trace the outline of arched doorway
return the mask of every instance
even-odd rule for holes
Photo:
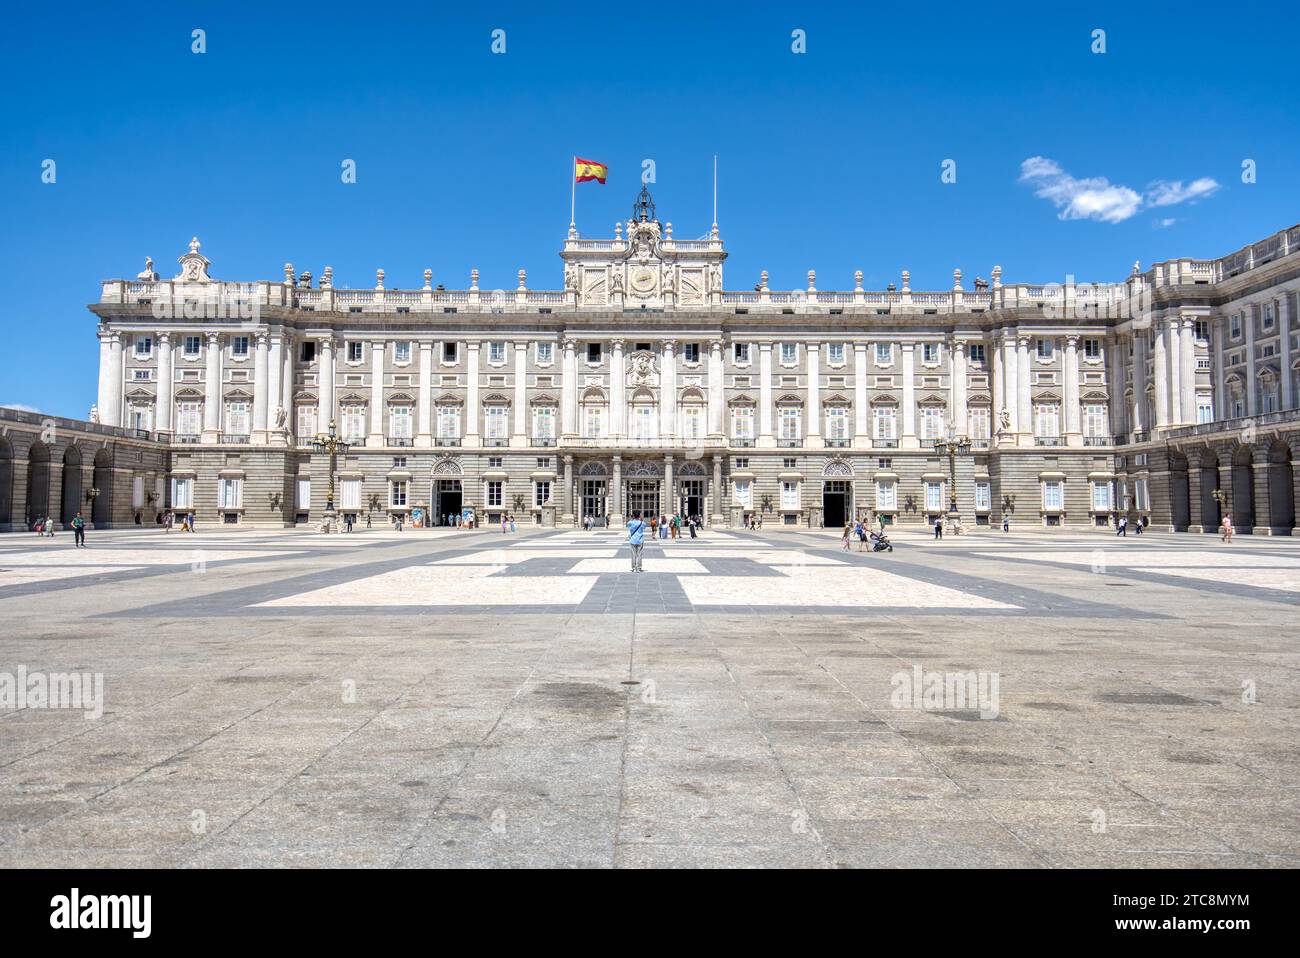
[[[92,508],[92,521],[96,529],[108,528],[111,524],[111,511],[113,493],[112,454],[105,448],[98,451],[94,458],[93,486],[97,491]]]
[[[453,525],[462,514],[464,499],[462,482],[463,468],[457,459],[449,457],[437,461],[432,468],[432,488],[431,505],[433,512],[431,525]]]
[[[1169,462],[1171,524],[1175,531],[1187,531],[1190,524],[1190,504],[1189,465],[1187,457],[1171,452]]]
[[[14,457],[12,444],[6,439],[0,436],[0,530],[8,528],[13,521],[13,479]]]
[[[1200,462],[1200,501],[1203,531],[1207,533],[1216,533],[1221,524],[1222,518],[1220,504],[1215,495],[1219,490],[1219,473],[1217,456],[1211,449],[1201,453]]]
[[[686,462],[679,468],[677,484],[679,514],[685,517],[695,517],[702,522],[705,517],[705,502],[707,483],[707,473],[703,465],[697,462]]]
[[[1269,451],[1268,479],[1269,499],[1269,525],[1273,534],[1290,535],[1295,524],[1294,477],[1291,450],[1286,443],[1280,441],[1273,444]]]
[[[1232,518],[1234,527],[1237,531],[1249,533],[1255,524],[1255,507],[1253,453],[1249,446],[1239,445],[1233,455],[1232,476]]]
[[[77,512],[81,507],[82,490],[81,455],[77,446],[71,445],[66,449],[63,457],[61,506],[60,521],[66,526],[71,523]]]
[[[842,528],[853,514],[852,477],[854,472],[847,462],[838,460],[827,463],[823,470],[822,513],[824,528]]]
[[[26,524],[29,529],[36,519],[49,516],[50,512],[49,494],[50,466],[50,451],[47,445],[38,441],[29,446],[28,453],[26,511]]]

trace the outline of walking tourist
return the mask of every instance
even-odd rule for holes
[[[642,573],[642,557],[644,545],[644,537],[647,526],[646,522],[641,518],[640,512],[635,512],[632,519],[627,525],[631,550],[631,572]]]
[[[77,547],[85,547],[85,520],[79,510],[74,517],[71,523],[74,533],[74,545]]]
[[[854,531],[854,527],[853,523],[846,521],[842,533],[842,551],[851,551],[850,546],[851,536]],[[856,527],[860,529],[860,521]]]
[[[936,516],[934,523],[934,539],[939,540],[943,538],[942,516]]]
[[[1127,516],[1120,516],[1117,523],[1116,537],[1127,537],[1128,520]]]
[[[353,533],[354,514],[350,513],[345,513],[345,533]]]
[[[1002,524],[1002,530],[1005,534],[1009,532],[1009,515],[1004,514]]]
[[[1233,540],[1233,535],[1234,531],[1233,527],[1231,514],[1226,514],[1223,519],[1222,524],[1222,541],[1230,544]]]
[[[700,524],[700,519],[697,517],[691,517],[689,520],[689,529],[690,535],[693,540],[697,538],[697,529]]]

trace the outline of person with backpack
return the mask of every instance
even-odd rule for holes
[[[74,533],[74,543],[75,547],[85,547],[85,521],[80,511],[78,511],[73,519],[71,523]]]
[[[631,571],[635,573],[643,572],[642,563],[645,533],[647,529],[647,523],[642,519],[639,511],[634,513],[632,520],[627,525],[631,550]]]

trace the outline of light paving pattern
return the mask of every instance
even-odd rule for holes
[[[83,709],[0,706],[0,866],[924,866],[1295,866],[1300,864],[1300,762],[1295,749],[1300,696],[1293,583],[1300,541],[1146,536],[1138,542],[1101,536],[972,535],[940,541],[900,534],[894,554],[844,553],[834,533],[714,534],[646,545],[646,573],[635,575],[619,533],[373,532],[351,535],[94,533],[80,553],[66,539],[0,538],[0,569],[65,573],[65,578],[0,580],[0,676],[84,672],[104,676],[103,717],[87,720]],[[965,675],[996,695],[952,698]],[[918,694],[937,675],[938,699]]]

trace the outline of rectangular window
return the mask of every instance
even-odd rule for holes
[[[936,406],[923,406],[921,410],[921,439],[926,440],[942,439],[944,435],[944,408]]]
[[[445,364],[456,364],[458,360],[458,344],[454,342],[443,342],[442,361]]]
[[[505,346],[505,342],[491,342],[489,345],[489,362],[495,364],[504,363],[506,359]]]
[[[796,510],[800,508],[799,485],[799,481],[782,481],[781,486],[781,508],[784,510]]]
[[[1239,314],[1233,314],[1230,319],[1230,334],[1233,339],[1239,339],[1241,336],[1241,318]]]
[[[405,405],[391,406],[389,410],[389,425],[391,438],[408,439],[413,436],[412,423],[412,407]]]
[[[1203,343],[1208,343],[1210,337],[1209,326],[1209,322],[1205,320],[1196,320],[1194,323],[1194,333],[1195,339]]]
[[[780,360],[783,365],[794,365],[797,361],[797,344],[791,343],[782,343],[780,347]]]
[[[970,344],[969,351],[969,356],[971,364],[983,364],[986,359],[985,345],[981,343]]]
[[[302,511],[306,511],[310,509],[311,503],[311,480],[308,478],[301,478],[296,481],[296,509]]]
[[[546,365],[552,363],[553,353],[553,344],[549,342],[541,342],[536,344],[536,360],[539,365]]]
[[[508,437],[508,407],[497,405],[487,407],[485,411],[485,436],[489,439],[504,439]]]
[[[604,418],[604,407],[595,405],[584,406],[583,425],[583,434],[585,438],[599,438],[603,436]]]
[[[1062,507],[1063,495],[1061,480],[1043,480],[1042,484],[1043,506],[1045,511],[1060,511]]]
[[[1089,359],[1096,360],[1101,358],[1101,345],[1100,340],[1093,338],[1083,340],[1084,354],[1085,359]]]
[[[536,406],[533,410],[533,437],[539,439],[555,439],[554,421],[555,423],[554,406]]]
[[[1274,316],[1272,304],[1266,304],[1263,309],[1262,327],[1266,330],[1271,330],[1274,325]]]
[[[1142,511],[1148,511],[1150,507],[1148,483],[1146,479],[1139,478],[1135,480],[1134,489],[1135,503],[1137,510]]]
[[[690,439],[698,439],[703,438],[705,431],[705,409],[701,406],[687,406],[682,408],[683,424],[681,432],[683,438]]]
[[[219,509],[239,509],[242,504],[242,478],[220,478],[219,483],[218,495]]]
[[[315,362],[317,357],[317,345],[315,341],[302,341],[300,352],[300,361],[305,364],[310,364]]]
[[[892,343],[877,343],[875,350],[875,361],[877,365],[887,366],[892,364]]]
[[[1052,359],[1054,351],[1054,341],[1050,339],[1042,338],[1037,340],[1037,357],[1041,360],[1048,360]]]
[[[1053,404],[1043,404],[1036,407],[1036,436],[1046,438],[1057,438],[1060,434],[1060,424],[1059,405]]]
[[[351,341],[346,343],[346,361],[349,363],[358,363],[362,362],[364,353],[364,346],[362,342]]]
[[[339,483],[340,496],[339,507],[343,509],[359,509],[361,505],[361,479],[341,479]]]
[[[243,402],[232,402],[227,405],[226,414],[226,432],[235,435],[249,435],[248,404]]]
[[[735,343],[733,347],[734,362],[741,365],[746,365],[750,362],[749,353],[749,344],[745,343]]]
[[[876,482],[876,508],[880,511],[891,511],[896,509],[896,483],[892,480],[882,480]]]
[[[235,357],[247,357],[249,353],[249,336],[235,336],[231,338],[231,354]]]
[[[845,361],[845,345],[842,343],[832,343],[828,345],[828,361],[830,365],[842,365]]]
[[[437,437],[444,439],[455,439],[460,437],[460,406],[438,406],[437,411]]]
[[[938,344],[932,343],[923,343],[923,363],[930,364],[937,364],[939,361],[939,349]]]
[[[942,511],[943,505],[943,489],[944,483],[940,481],[927,481],[925,484],[925,496],[926,510],[932,513]]]
[[[343,430],[342,434],[345,440],[351,443],[363,441],[366,434],[366,411],[365,406],[353,405],[344,407],[342,411],[342,424]]]
[[[1091,483],[1092,489],[1092,509],[1096,512],[1109,511],[1111,507],[1110,504],[1110,483],[1107,481],[1094,481]]]
[[[1197,406],[1197,424],[1204,424],[1213,422],[1213,411],[1212,402],[1207,398],[1199,398]]]
[[[548,480],[535,482],[535,487],[534,504],[537,506],[544,506],[550,501],[551,495],[551,482]]]
[[[781,439],[794,440],[800,438],[801,416],[801,409],[797,407],[781,407],[779,416],[780,428],[779,435]]]
[[[631,420],[632,438],[641,439],[650,439],[656,436],[655,406],[640,404],[633,407]]]
[[[177,433],[184,436],[196,436],[200,434],[201,428],[201,405],[197,402],[179,402],[177,408]]]
[[[732,408],[732,432],[733,438],[742,439],[754,439],[754,408],[749,406],[738,406]]]
[[[968,411],[970,438],[977,440],[988,440],[990,436],[990,408],[981,406],[979,407],[971,407]]]
[[[173,509],[188,509],[192,507],[192,488],[193,480],[188,478],[173,478],[171,485],[171,496]]]
[[[975,486],[975,506],[977,511],[989,511],[991,507],[991,485],[987,482],[977,482]]]
[[[390,505],[394,507],[405,507],[407,503],[408,484],[406,480],[394,480],[390,482]]]
[[[310,440],[317,432],[317,410],[315,406],[309,405],[300,405],[297,410],[297,435],[300,441]]]
[[[696,364],[700,362],[700,348],[698,343],[686,343],[683,348],[683,359],[685,363]]]
[[[148,358],[152,353],[152,338],[147,336],[140,336],[135,339],[135,354],[137,358]]]
[[[201,348],[201,337],[197,336],[184,336],[183,354],[188,357],[196,357],[200,354]]]
[[[486,502],[488,507],[501,507],[503,499],[503,483],[499,480],[494,480],[486,482]]]
[[[131,416],[132,428],[144,431],[148,431],[152,429],[152,406],[133,406]]]
[[[740,507],[747,508],[751,506],[751,480],[747,479],[738,479],[734,481],[734,500]]]
[[[394,342],[394,362],[399,364],[409,362],[411,357],[411,342]]]
[[[873,435],[876,440],[896,440],[896,409],[892,407],[875,407],[873,414],[874,431]]]
[[[827,438],[831,440],[848,440],[848,410],[844,407],[830,407],[826,409]]]
[[[600,364],[602,360],[602,347],[601,343],[596,342],[586,344],[586,360],[588,364]]]
[[[1107,407],[1102,404],[1088,404],[1083,407],[1083,417],[1084,435],[1090,437],[1103,437],[1107,435]]]
[[[394,456],[392,459],[392,469],[407,469],[408,458],[404,456]]]

